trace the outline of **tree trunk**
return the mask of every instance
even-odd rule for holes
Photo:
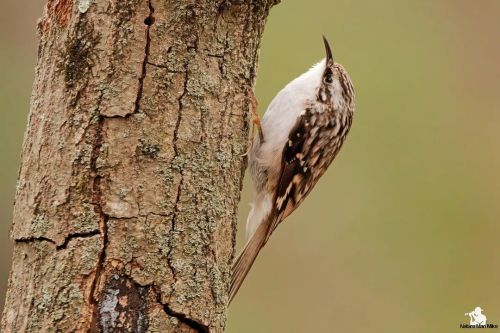
[[[38,28],[41,38],[28,127],[25,138],[15,204],[12,234],[15,245],[8,292],[1,327],[6,332],[222,332],[225,325],[228,284],[235,243],[236,215],[245,163],[241,156],[246,150],[251,101],[259,43],[268,11],[277,0],[49,0]]]

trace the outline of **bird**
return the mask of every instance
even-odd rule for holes
[[[259,135],[253,137],[248,154],[248,163],[256,195],[246,222],[246,244],[232,266],[229,293],[229,305],[234,298],[260,251],[267,242],[277,226],[301,204],[330,165],[340,150],[350,130],[355,109],[353,84],[349,75],[342,65],[334,61],[332,50],[327,39],[323,36],[326,57],[307,71],[287,84],[274,98],[268,107],[262,119],[253,119],[259,130]]]

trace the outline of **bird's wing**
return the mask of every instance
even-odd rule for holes
[[[298,117],[296,122],[289,135],[287,143],[283,149],[281,170],[274,199],[273,218],[266,237],[266,241],[280,222],[296,209],[308,193],[314,184],[312,168],[321,155],[321,150],[311,149],[317,144],[319,137],[319,133],[311,123],[312,118],[309,112],[307,111]],[[312,156],[316,154],[319,157]]]

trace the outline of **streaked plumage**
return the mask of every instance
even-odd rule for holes
[[[308,71],[288,84],[274,99],[269,106],[261,122],[264,141],[255,136],[249,158],[249,163],[253,181],[257,193],[255,201],[247,220],[247,243],[233,266],[230,295],[230,302],[234,297],[260,250],[265,244],[276,227],[299,206],[334,159],[341,147],[351,126],[354,109],[354,90],[348,74],[340,64],[334,63],[328,43],[325,38],[327,57]]]

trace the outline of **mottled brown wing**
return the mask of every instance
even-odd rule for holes
[[[304,113],[298,118],[296,123],[289,135],[287,143],[283,150],[281,171],[274,200],[275,205],[270,216],[272,221],[268,230],[266,241],[280,222],[293,212],[302,202],[331,163],[340,149],[349,130],[352,120],[352,114],[338,114],[331,112],[316,112],[307,108]]]
[[[282,161],[280,177],[278,183],[277,190],[275,194],[273,212],[274,217],[267,234],[266,241],[280,222],[290,214],[300,203],[305,185],[310,179],[311,171],[307,163],[307,151],[309,150],[305,145],[306,141],[311,143],[310,131],[308,131],[309,122],[308,124],[309,117],[307,113],[298,118],[296,123],[289,135],[287,144],[285,146],[282,153]]]

